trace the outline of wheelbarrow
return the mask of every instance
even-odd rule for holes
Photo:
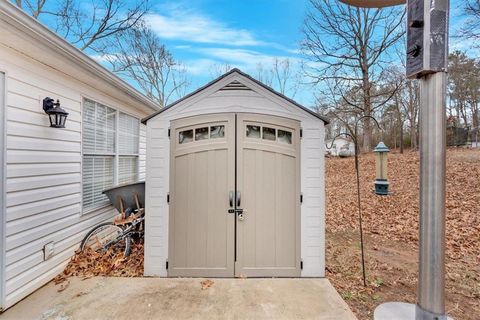
[[[130,223],[130,220],[135,219],[144,214],[145,192],[145,181],[141,182],[137,182],[117,185],[102,191],[107,196],[112,204],[120,214],[120,216],[114,220],[116,224]],[[134,214],[130,216],[133,212]]]

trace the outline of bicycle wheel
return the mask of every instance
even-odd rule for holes
[[[130,234],[127,234],[122,237],[117,241],[110,244],[107,249],[109,248],[113,250],[112,251],[108,250],[107,253],[110,252],[114,255],[115,255],[120,252],[122,253],[124,257],[128,257],[131,253],[132,241]]]
[[[88,248],[94,251],[101,251],[106,249],[112,244],[120,237],[124,230],[118,226],[117,226],[112,223],[102,223],[93,228],[85,237],[82,241],[80,247],[82,251]],[[123,240],[122,238],[118,240]]]
[[[132,240],[130,236],[126,236],[123,241],[125,246],[124,250],[123,250],[125,258],[129,256],[131,252]]]

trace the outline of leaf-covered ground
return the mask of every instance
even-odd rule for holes
[[[392,194],[388,196],[377,196],[373,193],[375,174],[375,160],[373,154],[362,155],[360,161],[361,193],[365,242],[368,286],[364,288],[361,275],[360,252],[354,159],[327,158],[326,165],[327,222],[327,276],[360,319],[372,319],[374,307],[383,302],[394,301],[415,302],[417,285],[419,190],[419,152],[408,151],[403,154],[389,153],[389,177]],[[458,319],[480,319],[480,150],[458,149],[448,149],[447,156],[446,246],[446,308],[448,313]]]

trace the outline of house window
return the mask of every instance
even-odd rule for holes
[[[139,123],[138,119],[96,102],[85,99],[83,110],[83,124],[82,139],[83,161],[82,175],[83,189],[83,210],[88,211],[109,204],[107,197],[102,194],[103,190],[116,184],[136,181],[138,177]]]

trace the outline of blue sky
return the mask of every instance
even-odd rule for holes
[[[237,67],[248,73],[255,74],[257,63],[263,63],[267,68],[275,57],[284,58],[289,58],[294,65],[302,59],[298,51],[302,35],[300,30],[308,5],[308,0],[248,0],[238,1],[216,0],[194,0],[188,1],[159,2],[152,7],[152,14],[148,15],[148,20],[154,30],[177,59],[186,64],[191,80],[191,90],[207,82],[216,76],[215,65],[222,65],[227,64],[233,67]],[[461,14],[460,4],[462,0],[451,0],[451,28],[453,32],[464,19]],[[311,105],[314,101],[314,89],[307,86],[297,93],[294,98],[305,105]],[[458,49],[467,50],[470,45],[452,37],[451,42],[451,50]]]
[[[293,69],[298,69],[302,57],[298,50],[302,35],[300,30],[309,4],[309,0],[244,0],[238,1],[216,0],[189,0],[166,1],[150,0],[153,6],[147,19],[151,26],[174,57],[186,66],[191,84],[187,91],[191,91],[217,77],[221,66],[226,65],[239,68],[255,77],[257,64],[261,63],[268,69],[275,57],[282,59],[289,58]],[[464,0],[451,0],[451,35],[455,36],[455,31],[466,19],[462,14],[461,6]],[[307,106],[313,106],[315,89],[309,86],[303,86],[292,98]],[[467,51],[471,56],[480,57],[480,51],[470,49],[471,43],[451,36],[450,41],[450,51],[457,50]],[[92,0],[83,0],[88,4]],[[292,91],[286,94],[292,97]]]
[[[152,12],[147,18],[152,27],[175,57],[186,65],[192,81],[191,87],[193,89],[212,79],[216,74],[214,66],[228,65],[239,68],[248,73],[255,73],[257,64],[261,63],[267,67],[271,64],[274,57],[289,58],[294,65],[300,58],[298,51],[301,34],[300,30],[304,16],[307,1],[268,0],[228,1],[198,0],[196,1],[185,1],[165,2],[154,5]],[[295,97],[305,103],[311,98],[310,94],[300,94]]]

